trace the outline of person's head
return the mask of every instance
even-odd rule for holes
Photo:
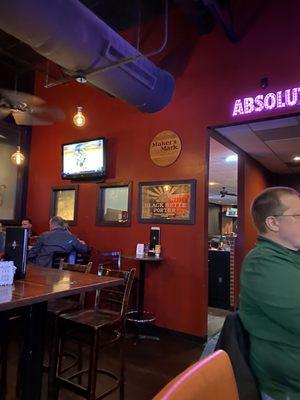
[[[219,247],[220,241],[216,239],[211,239],[210,244],[211,244],[211,248],[216,249],[220,248]]]
[[[50,230],[52,230],[58,228],[65,228],[65,223],[64,219],[58,216],[55,216],[51,218],[49,222]]]
[[[252,218],[260,235],[264,236],[292,250],[300,250],[300,193],[293,189],[288,187],[270,187],[261,192],[253,201],[251,207]]]
[[[24,218],[21,223],[22,228],[26,228],[30,230],[31,230],[32,226],[32,220],[29,218]]]

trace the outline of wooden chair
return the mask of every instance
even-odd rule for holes
[[[152,399],[155,400],[209,400],[238,400],[239,398],[236,384],[230,360],[227,354],[224,351],[220,350],[205,358],[197,362],[172,380]]]
[[[48,310],[49,329],[50,333],[49,338],[49,366],[43,367],[47,370],[48,368],[48,393],[51,393],[56,371],[55,368],[55,364],[57,357],[57,351],[55,354],[55,339],[57,335],[57,319],[58,315],[78,309],[84,307],[85,297],[85,293],[81,293],[79,297],[77,296],[73,296],[52,301],[48,302]],[[59,269],[84,273],[90,273],[92,266],[92,262],[90,262],[86,265],[78,264],[70,264],[66,262],[61,257],[59,265]],[[77,362],[77,357],[75,357],[75,362]]]
[[[120,399],[124,399],[124,367],[123,346],[127,308],[135,270],[126,271],[114,270],[104,268],[99,270],[99,274],[106,276],[122,277],[124,280],[124,284],[109,288],[109,287],[97,292],[95,303],[95,307],[91,309],[86,309],[65,314],[59,316],[59,329],[60,347],[58,341],[56,344],[59,348],[59,353],[57,369],[56,382],[57,395],[58,395],[59,387],[63,386],[67,388],[89,400],[96,400],[101,399],[118,389],[120,390]],[[70,338],[74,340],[88,344],[90,346],[89,367],[86,369],[80,369],[76,372],[68,375],[62,373],[62,360],[65,338]],[[98,357],[99,351],[115,343],[119,343],[119,353],[120,359],[118,376],[111,371],[98,368]],[[103,374],[112,379],[114,383],[110,388],[104,391],[98,397],[96,394],[96,388],[97,374]],[[88,374],[88,383],[86,388],[72,381],[84,374]]]
[[[121,268],[121,252],[119,251],[112,251],[110,252],[97,252],[97,257],[99,264],[99,266],[102,266],[102,268],[108,268],[118,270],[122,269]]]

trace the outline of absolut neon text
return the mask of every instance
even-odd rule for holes
[[[290,89],[282,90],[276,92],[272,92],[265,94],[260,94],[255,97],[246,97],[242,99],[235,99],[232,115],[233,117],[240,115],[258,113],[263,111],[274,110],[284,108],[290,108],[296,106],[300,103],[300,87]]]

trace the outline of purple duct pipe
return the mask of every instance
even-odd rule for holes
[[[14,36],[30,46],[38,53],[69,71],[73,77],[75,71],[90,71],[108,66],[113,62],[117,62],[137,54],[137,50],[121,37],[81,3],[77,0],[10,0],[1,2],[0,29]],[[110,69],[85,74],[89,83],[134,106],[141,111],[150,113],[159,111],[167,105],[172,98],[174,90],[174,80],[171,74],[158,68],[150,61],[144,57],[139,57],[135,61]]]

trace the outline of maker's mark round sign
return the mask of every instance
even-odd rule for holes
[[[172,164],[176,161],[180,154],[181,150],[181,141],[176,133],[168,130],[159,133],[155,136],[150,145],[150,155],[151,159],[156,165],[161,166],[168,166]]]

